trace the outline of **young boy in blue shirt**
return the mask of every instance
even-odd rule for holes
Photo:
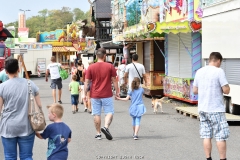
[[[46,107],[49,109],[49,113],[48,116],[50,121],[55,122],[53,123],[48,125],[43,132],[44,133],[40,133],[36,132],[36,136],[41,139],[47,139],[48,137],[48,143],[47,160],[67,160],[68,156],[68,144],[71,140],[71,129],[61,120],[64,111],[62,106],[59,104],[56,103]]]

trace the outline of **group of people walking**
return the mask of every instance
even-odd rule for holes
[[[87,70],[84,66],[82,62],[82,60],[79,60],[76,68],[73,68],[72,77],[72,83],[71,81],[69,85],[69,89],[71,92],[71,102],[73,106],[72,112],[74,113],[78,112],[78,104],[80,103],[84,105],[84,112],[92,113],[92,110],[90,98],[90,87],[89,87],[87,92],[85,95],[84,88],[84,83]],[[88,62],[89,66],[90,65],[94,62],[90,60]]]
[[[18,77],[19,69],[18,60],[13,58],[6,60],[5,65],[5,69],[9,79],[0,85],[0,112],[3,108],[3,111],[0,122],[0,133],[4,150],[4,155],[6,160],[17,159],[17,144],[19,147],[19,153],[20,159],[26,159],[31,160],[33,155],[32,151],[34,143],[35,134],[39,139],[49,139],[47,157],[48,160],[66,160],[68,156],[68,144],[71,140],[72,130],[61,120],[64,110],[61,97],[62,93],[62,80],[59,73],[59,68],[64,68],[60,63],[56,63],[55,57],[51,58],[52,63],[47,66],[46,77],[46,82],[50,73],[51,79],[51,85],[53,100],[53,104],[48,106],[48,117],[53,123],[47,126],[42,133],[34,132],[30,124],[28,117],[29,99],[28,80]],[[128,85],[128,92],[126,98],[120,98],[116,71],[113,65],[105,62],[106,56],[106,50],[103,48],[99,48],[96,53],[98,61],[90,65],[86,71],[80,60],[69,83],[69,90],[71,91],[72,113],[78,112],[78,102],[83,103],[85,107],[84,111],[88,110],[94,117],[94,122],[96,130],[95,139],[102,139],[101,134],[104,134],[108,140],[112,140],[113,136],[110,132],[109,128],[112,122],[114,113],[114,105],[112,89],[112,83],[116,92],[115,99],[126,101],[131,99],[131,104],[129,108],[129,113],[132,118],[133,134],[133,139],[137,140],[140,126],[141,117],[146,111],[143,101],[143,96],[144,92],[142,85],[147,84],[147,80],[144,66],[138,62],[138,54],[132,55],[132,62],[125,67],[123,78],[124,85]],[[203,139],[204,150],[206,155],[207,160],[211,160],[211,152],[212,146],[211,139],[215,136],[221,160],[226,160],[226,141],[229,136],[229,130],[225,115],[222,94],[228,94],[230,90],[224,72],[220,67],[222,60],[221,54],[217,52],[213,52],[210,56],[209,61],[209,66],[203,67],[197,71],[193,85],[193,93],[198,94],[199,100],[198,106],[200,118],[200,134]],[[39,88],[30,80],[34,97],[38,106],[42,108],[39,92]],[[105,115],[104,123],[102,126],[101,118],[102,108]],[[58,89],[58,102],[56,96],[56,89]],[[78,96],[81,91],[81,97]]]

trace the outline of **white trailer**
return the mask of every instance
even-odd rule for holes
[[[33,75],[41,77],[41,76],[45,74],[47,65],[50,64],[51,60],[52,52],[52,46],[47,44],[41,44],[38,43],[29,45],[28,44],[20,45],[20,48],[24,48],[27,49],[27,53],[24,53],[23,56],[24,63],[28,72],[29,76]],[[19,54],[14,54],[14,57],[17,58]]]
[[[218,0],[213,3],[215,1],[206,1],[203,4],[202,32],[202,57],[206,65],[208,63],[208,59],[211,52],[220,52],[223,57],[223,61],[221,67],[225,71],[226,77],[230,85],[230,94],[224,96],[224,100],[226,108],[226,112],[233,114],[240,114],[240,69],[240,39],[239,41],[240,35],[240,0]]]

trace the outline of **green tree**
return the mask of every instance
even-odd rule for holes
[[[42,25],[43,27],[41,19],[43,18],[39,16],[34,16],[32,17],[26,21],[26,25],[29,29],[29,38],[36,38],[36,33],[40,31],[42,31]]]
[[[38,12],[40,15],[40,17],[38,18],[40,18],[42,23],[41,24],[41,30],[45,31],[46,30],[45,25],[46,27],[46,19],[48,14],[48,10],[47,9],[43,9],[45,10],[42,10]]]
[[[85,13],[80,9],[79,8],[75,8],[74,10],[73,8],[74,20],[75,21],[80,20],[84,20],[85,18]]]

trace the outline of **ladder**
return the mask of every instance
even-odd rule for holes
[[[116,56],[115,57],[113,65],[115,66],[116,63],[119,63],[120,61],[125,58],[123,57],[123,53],[116,53]],[[119,60],[117,61],[117,60]],[[117,59],[118,58],[118,59]]]

